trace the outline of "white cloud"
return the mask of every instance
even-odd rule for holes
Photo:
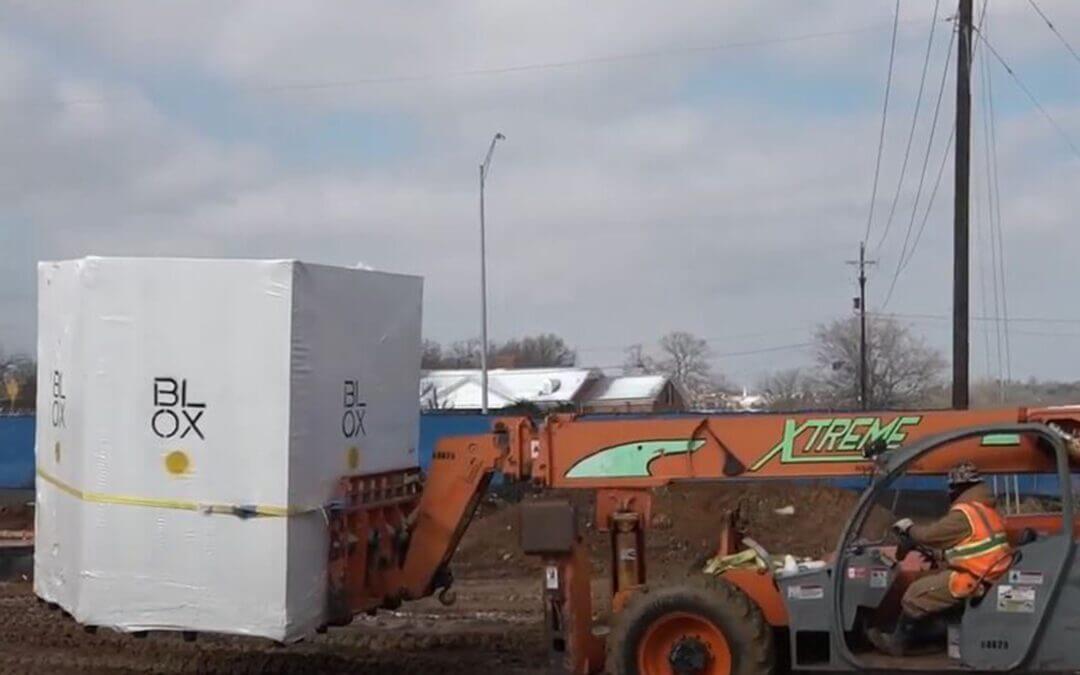
[[[98,253],[296,257],[420,273],[427,277],[426,331],[437,338],[466,338],[476,326],[476,166],[495,130],[509,136],[497,151],[488,196],[492,326],[496,336],[555,329],[580,346],[615,346],[594,356],[618,363],[618,345],[647,341],[671,329],[686,328],[710,337],[769,334],[724,345],[729,351],[805,340],[807,323],[845,313],[853,290],[848,267],[866,218],[892,3],[696,3],[677,7],[649,2],[533,3],[256,2],[152,4],[135,1],[101,3],[31,3],[7,10],[20,40],[0,39],[0,83],[8,101],[1,105],[0,228],[16,229],[16,254],[0,265],[0,281],[17,293],[0,297],[0,312],[19,321],[0,321],[0,340],[32,345],[32,259]],[[1023,109],[999,116],[1003,207],[1013,254],[1011,304],[1033,314],[1063,313],[1030,278],[1076,287],[1065,270],[1048,269],[1036,251],[1047,245],[1063,260],[1077,253],[1069,232],[1076,170],[1039,114]],[[266,139],[240,141],[178,113],[142,87],[147,81],[166,86],[177,71],[206,78],[245,101],[240,109],[268,117],[284,111],[319,124],[323,113],[385,116],[403,121],[407,140],[384,160],[347,165],[295,161]],[[905,4],[894,98],[877,210],[890,203],[921,65],[929,7]],[[948,308],[948,223],[952,191],[946,188],[891,309],[940,312]],[[449,73],[868,27],[880,30],[778,45],[631,59],[580,66],[315,89],[267,89],[266,85],[347,81]],[[1041,27],[1016,7],[1003,5],[992,26],[995,43],[1019,60],[1060,58]],[[898,219],[871,284],[872,294],[884,292],[903,232],[924,141],[921,126]],[[1080,110],[1073,99],[1052,112],[1080,139]],[[1080,25],[1080,8],[1046,2],[1061,26]],[[779,354],[760,361],[720,363],[731,370],[769,367],[800,356]],[[1024,364],[1030,373],[1050,374],[1055,360],[1043,355]],[[940,65],[933,66],[924,111],[933,103]],[[939,57],[950,27],[943,23],[938,34]],[[88,64],[70,61],[79,52],[94,55]],[[73,49],[50,54],[54,40]],[[996,92],[1011,85],[998,73]]]

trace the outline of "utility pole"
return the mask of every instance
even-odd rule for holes
[[[973,25],[973,0],[959,0],[958,25],[958,37],[955,162],[953,332],[953,366],[952,405],[954,409],[967,409],[969,405],[969,213],[971,90],[970,85]]]
[[[860,358],[859,373],[860,409],[869,410],[868,387],[868,362],[866,324],[866,265],[874,265],[877,261],[868,261],[865,257],[866,242],[860,242],[859,255],[858,260],[849,260],[845,263],[858,266],[858,279],[860,291],[859,297],[854,299],[854,305],[860,316]]]

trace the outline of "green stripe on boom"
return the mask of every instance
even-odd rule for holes
[[[981,446],[992,446],[996,447],[1003,446],[1016,446],[1020,444],[1020,434],[989,434],[982,437]]]

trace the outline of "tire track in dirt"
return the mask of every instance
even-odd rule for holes
[[[395,674],[436,672],[445,675],[485,672],[531,675],[545,671],[538,601],[527,600],[514,606],[490,607],[492,597],[506,597],[506,581],[491,586],[473,581],[463,584],[463,608],[444,608],[429,602],[416,604],[416,612],[398,612],[358,619],[354,624],[291,646],[279,646],[265,640],[220,636],[201,636],[193,643],[184,642],[177,633],[152,634],[144,639],[105,630],[90,634],[59,610],[51,610],[35,598],[28,583],[0,584],[0,673],[53,673],[87,675],[146,673],[165,675],[194,673],[256,675],[335,673]],[[487,610],[477,610],[478,603],[490,605]]]

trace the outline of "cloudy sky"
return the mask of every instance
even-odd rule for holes
[[[868,220],[894,9],[894,0],[844,1],[598,2],[190,2],[5,0],[0,8],[0,341],[9,351],[34,349],[36,260],[89,255],[284,257],[415,273],[425,276],[425,335],[448,342],[478,334],[477,166],[496,130],[508,136],[497,150],[488,190],[491,331],[496,339],[547,330],[565,335],[589,366],[619,364],[624,347],[679,328],[710,339],[716,369],[750,385],[767,369],[808,362],[805,344],[815,323],[848,314],[856,287],[850,266]],[[1080,61],[1072,57],[1025,0],[993,0],[984,23],[986,37],[1043,107],[1044,115],[989,53],[977,53],[974,130],[973,313],[990,317],[1007,299],[1013,375],[1080,379],[1080,312],[1069,298],[1080,289],[1075,215],[1080,198]],[[884,237],[914,116],[934,2],[903,0],[877,202],[871,228],[871,309],[899,314],[932,343],[948,348],[951,295],[951,160],[918,244],[884,305],[911,222],[914,242],[951,129],[953,103],[950,74],[916,218],[912,212],[953,23],[954,0],[941,1],[920,115],[895,213]],[[991,90],[1006,285],[994,303],[984,120]],[[997,371],[997,335],[990,321],[975,322],[973,375]],[[1080,2],[1038,0],[1066,39],[1080,47]]]

